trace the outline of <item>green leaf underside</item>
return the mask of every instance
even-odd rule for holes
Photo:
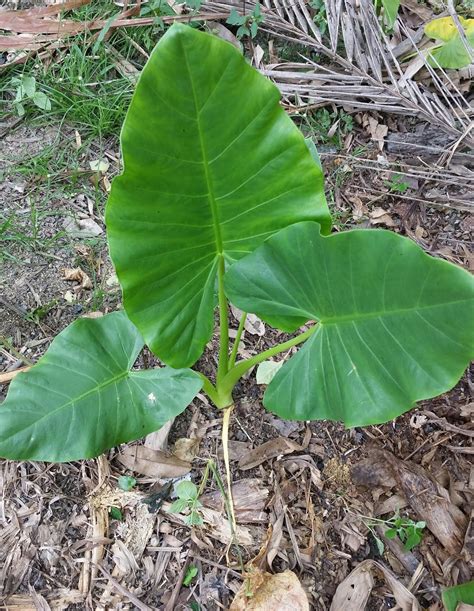
[[[123,312],[116,312],[97,319],[78,319],[54,339],[46,353],[32,369],[19,375],[12,381],[7,398],[0,406],[0,456],[17,460],[26,459],[60,462],[96,456],[113,446],[139,438],[158,429],[167,421],[182,412],[200,390],[202,383],[198,375],[189,370],[173,370],[168,368],[139,371],[129,371],[143,346],[142,337]]]
[[[226,275],[226,292],[231,301],[242,310],[253,313],[285,330],[291,331],[307,320],[319,320],[316,331],[297,353],[281,368],[268,387],[264,397],[264,405],[284,419],[319,419],[342,420],[348,426],[360,426],[388,421],[412,407],[416,401],[432,397],[448,390],[458,381],[473,354],[474,338],[474,281],[468,272],[445,261],[428,256],[412,241],[385,230],[354,230],[322,238],[317,224],[309,222],[294,225],[283,230],[246,258],[232,266]]]
[[[124,294],[125,309],[153,351],[165,362],[176,367],[191,366],[199,357],[212,334],[216,276],[219,257],[232,262],[251,252],[270,235],[288,225],[303,220],[317,220],[329,231],[330,219],[324,195],[322,172],[313,161],[302,136],[280,106],[278,89],[246,63],[242,55],[230,43],[180,24],[174,24],[160,41],[143,71],[124,124],[121,138],[125,172],[114,181],[107,208],[107,225],[111,253]]]

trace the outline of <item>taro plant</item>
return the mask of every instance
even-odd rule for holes
[[[14,378],[0,412],[0,456],[7,458],[64,461],[96,456],[112,446],[145,436],[184,410],[202,388],[224,415],[227,424],[236,383],[253,366],[304,341],[303,347],[282,366],[267,387],[264,406],[285,419],[332,419],[353,427],[388,421],[414,406],[415,402],[445,392],[457,382],[472,356],[474,329],[474,284],[469,273],[451,263],[428,256],[413,241],[384,230],[354,230],[331,235],[331,220],[324,195],[322,171],[299,132],[280,106],[278,89],[251,67],[233,45],[184,25],[176,24],[162,37],[142,73],[120,135],[125,169],[114,181],[105,213],[110,251],[123,292],[124,309],[97,319],[79,319],[58,335],[36,366]],[[244,312],[254,313],[276,328],[296,335],[248,359],[236,360],[240,333],[230,347],[228,309],[229,301]],[[219,354],[215,379],[192,370],[213,334],[216,307],[219,315]],[[145,343],[165,366],[141,371],[133,366]]]

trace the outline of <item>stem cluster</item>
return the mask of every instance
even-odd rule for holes
[[[249,369],[275,355],[287,350],[309,338],[317,330],[314,326],[288,341],[278,344],[267,350],[250,358],[236,362],[239,344],[244,327],[247,314],[243,312],[231,352],[229,357],[229,329],[228,304],[224,289],[224,282],[225,264],[224,259],[221,255],[218,268],[218,293],[219,315],[219,354],[218,367],[215,386],[205,374],[199,373],[204,383],[203,390],[217,407],[223,409],[233,405],[232,393],[235,386],[240,379]]]

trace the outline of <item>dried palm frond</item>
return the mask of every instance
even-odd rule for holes
[[[378,160],[351,154],[322,152],[320,157],[324,160],[333,158],[338,160],[339,164],[349,168],[351,172],[368,170],[371,176],[382,173],[387,178],[395,176],[401,181],[406,181],[417,184],[416,192],[396,194],[397,199],[410,201],[411,205],[415,202],[441,208],[472,212],[473,206],[471,193],[474,188],[474,172],[464,165],[453,164],[453,168],[447,169],[437,162],[419,166],[404,162],[401,158],[395,158],[391,160],[384,158],[382,163]],[[387,190],[380,190],[373,184],[365,184],[358,187],[362,190],[373,195],[387,195]],[[474,156],[466,155],[471,163],[474,162]],[[442,149],[435,147],[436,152],[443,153]]]
[[[273,80],[281,90],[284,100],[296,106],[336,104],[348,110],[372,110],[419,117],[442,130],[450,136],[452,145],[457,141],[474,145],[471,123],[473,110],[468,101],[447,73],[440,68],[433,68],[417,44],[423,35],[422,27],[414,34],[399,20],[398,33],[404,40],[393,49],[378,19],[372,0],[326,0],[329,41],[328,45],[323,41],[303,0],[264,0],[265,20],[260,29],[278,38],[292,42],[325,56],[325,63],[318,63],[306,58],[300,63],[287,63],[266,66],[262,71]],[[428,85],[414,80],[403,68],[397,58],[409,52],[418,59],[419,68],[423,66],[428,70],[430,81]],[[206,10],[218,12],[234,7],[243,13],[252,10],[253,3],[235,0],[206,3]],[[344,51],[339,50],[341,37],[344,43]]]

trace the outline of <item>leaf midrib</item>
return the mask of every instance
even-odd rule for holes
[[[206,151],[204,143],[203,132],[201,125],[200,112],[198,108],[197,98],[185,47],[181,40],[184,59],[192,92],[196,118],[196,123],[198,131],[205,178],[208,192],[207,195],[211,211],[213,223],[213,227],[217,254],[222,258],[224,249],[220,223],[219,211],[214,192],[212,180],[209,171],[209,165]]]

